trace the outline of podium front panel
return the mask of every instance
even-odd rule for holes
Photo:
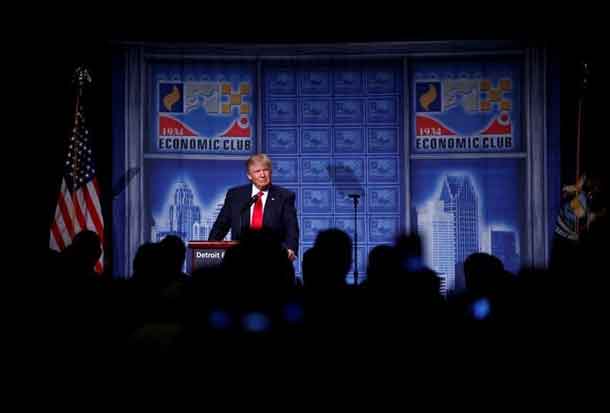
[[[236,242],[227,241],[217,242],[195,241],[188,242],[188,252],[187,271],[191,273],[201,268],[207,268],[219,266],[223,261],[226,250],[236,244]]]

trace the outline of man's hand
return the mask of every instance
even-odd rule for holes
[[[294,261],[296,259],[296,255],[293,250],[289,249],[287,249],[288,255],[288,257],[290,261]]]

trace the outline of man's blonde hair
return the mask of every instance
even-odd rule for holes
[[[270,169],[272,169],[272,162],[271,160],[266,154],[262,153],[258,153],[253,155],[249,157],[246,163],[246,167],[248,172],[250,167],[250,166],[255,163],[262,163],[262,164]]]

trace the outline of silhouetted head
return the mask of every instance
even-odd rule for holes
[[[226,252],[223,263],[223,268],[233,280],[235,287],[252,291],[273,291],[284,290],[294,285],[294,269],[290,261],[286,250],[276,236],[271,230],[264,228],[260,230],[246,230],[240,239],[240,243]]]
[[[162,257],[168,272],[175,274],[182,272],[182,268],[186,257],[186,248],[185,244],[181,238],[175,235],[168,235],[162,239],[159,244],[161,248]]]
[[[402,234],[397,237],[395,245],[395,250],[402,270],[409,272],[416,272],[423,269],[422,243],[419,235],[415,233],[409,234]]]
[[[352,242],[350,237],[345,231],[335,228],[320,231],[317,236],[313,247],[307,251],[303,258],[303,278],[305,286],[311,288],[333,288],[340,287],[345,285],[345,278],[350,269],[352,258]]]
[[[464,274],[467,289],[475,293],[487,294],[495,291],[502,286],[503,281],[505,280],[506,274],[501,260],[494,256],[483,252],[476,252],[467,257],[464,263]]]
[[[352,241],[349,235],[343,230],[336,228],[331,228],[319,232],[316,237],[314,244],[319,250],[326,252],[331,253],[337,263],[340,263],[344,269],[346,274],[348,272],[351,264],[352,256]]]
[[[395,248],[389,245],[376,245],[370,252],[368,256],[367,269],[367,284],[371,286],[388,285],[391,280],[399,274],[399,263],[397,254]]]
[[[134,258],[133,265],[133,275],[134,279],[142,281],[150,281],[155,278],[162,271],[159,264],[161,253],[161,246],[157,243],[148,242],[141,245],[138,249]]]
[[[93,271],[96,264],[102,254],[101,243],[98,234],[90,230],[83,230],[76,235],[70,245],[64,250],[64,254],[70,262],[69,265],[74,266],[79,271]]]

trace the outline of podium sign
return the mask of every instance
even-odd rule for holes
[[[190,273],[200,268],[205,268],[217,266],[221,264],[227,249],[237,244],[237,241],[188,241],[187,262],[187,271]]]

